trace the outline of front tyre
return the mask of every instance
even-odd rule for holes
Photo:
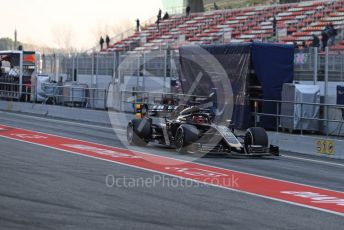
[[[177,130],[175,136],[175,141],[176,151],[181,154],[186,154],[188,151],[189,146],[195,142],[199,139],[199,131],[196,127],[192,125],[188,125],[184,124],[185,125],[181,125]]]
[[[181,154],[186,154],[187,152],[185,144],[185,138],[184,131],[182,127],[179,127],[176,132],[175,139],[175,141],[176,151]]]
[[[268,146],[268,136],[264,128],[258,127],[252,127],[248,129],[247,130],[245,136],[244,142],[245,148],[248,153],[250,145],[251,146],[259,146],[267,148]]]

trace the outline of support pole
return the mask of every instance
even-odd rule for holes
[[[313,84],[316,85],[317,85],[318,73],[318,47],[314,47],[313,53],[314,57],[313,75]]]
[[[324,104],[328,104],[327,103],[328,91],[328,66],[329,50],[327,46],[325,49],[325,71],[324,94]],[[328,129],[329,131],[328,122],[328,107],[325,105],[324,111],[324,115],[326,124],[326,135],[328,135]]]

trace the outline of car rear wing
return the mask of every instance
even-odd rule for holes
[[[202,111],[206,111],[213,115],[216,115],[217,107],[217,94],[216,89],[212,89],[211,94],[207,96],[184,95],[178,94],[178,96],[185,96],[181,100],[171,97],[173,98],[164,97],[161,103],[157,104],[139,103],[135,104],[135,113],[137,117],[150,116],[169,117],[173,111],[175,111],[178,106],[198,106]]]

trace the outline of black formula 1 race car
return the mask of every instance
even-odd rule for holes
[[[184,153],[193,152],[206,153],[237,154],[253,156],[275,156],[279,155],[279,146],[269,145],[267,133],[263,128],[257,127],[248,128],[242,135],[236,135],[233,127],[229,125],[214,124],[212,113],[208,110],[202,109],[197,106],[172,106],[164,105],[155,107],[149,113],[155,115],[159,112],[169,113],[170,116],[163,119],[156,119],[156,117],[148,115],[142,118],[129,121],[127,128],[127,138],[129,145],[134,145],[143,146],[150,142],[154,142],[175,148],[178,153]]]

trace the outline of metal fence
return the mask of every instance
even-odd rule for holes
[[[177,75],[176,66],[174,63],[176,54],[174,52],[167,50],[159,50],[157,51],[145,52],[133,54],[126,54],[119,52],[100,54],[102,53],[90,54],[60,55],[42,55],[42,69],[38,72],[49,74],[57,77],[60,75],[66,75],[69,80],[76,80],[78,75],[87,75],[91,76],[95,75],[124,76],[142,76],[146,75],[151,76],[168,77]]]
[[[344,105],[340,105],[328,103],[310,103],[290,101],[256,99],[255,99],[249,99],[252,105],[251,112],[254,126],[263,126],[262,119],[264,117],[271,117],[275,122],[275,126],[274,131],[279,132],[287,131],[291,133],[294,132],[301,134],[324,134],[328,137],[336,137],[340,138],[344,136],[343,123],[344,125]],[[202,97],[195,95],[165,93],[158,93],[142,91],[121,91],[120,97],[121,103],[121,111],[130,112],[134,112],[134,105],[138,103],[150,105],[163,104],[169,104],[174,105],[183,104],[188,101],[191,97]],[[258,105],[263,103],[271,103],[275,105],[277,111],[269,113],[262,112],[260,107]],[[318,111],[316,116],[305,115],[303,112],[311,109],[314,109]],[[285,106],[292,107],[294,111],[287,113],[281,109]],[[311,122],[316,125],[312,128],[308,128],[306,123]],[[287,125],[287,123],[296,123],[292,126]],[[294,110],[298,110],[300,112],[295,114]],[[166,103],[166,99],[168,99],[168,103]],[[335,112],[337,116],[333,116]]]
[[[254,123],[254,126],[262,126],[262,117],[271,117],[275,122],[275,126],[274,131],[279,132],[283,131],[296,132],[302,134],[325,134],[332,137],[343,137],[344,133],[343,127],[344,119],[344,105],[340,105],[328,103],[311,103],[288,101],[272,100],[254,99],[250,99],[252,107],[251,110]],[[102,88],[94,88],[82,87],[74,85],[70,85],[60,86],[55,83],[42,83],[41,87],[44,92],[44,97],[40,98],[37,91],[32,89],[30,84],[23,84],[23,94],[20,100],[28,102],[59,105],[73,107],[107,110],[108,89]],[[120,103],[119,110],[123,112],[134,112],[134,105],[138,103],[151,105],[160,104],[165,104],[168,99],[168,104],[175,105],[184,104],[192,97],[200,97],[202,96],[173,93],[138,91],[127,91],[123,90],[119,92],[120,97],[116,98]],[[0,90],[0,97],[9,96],[16,97],[15,92],[9,90],[19,88],[18,84],[11,83],[7,83],[5,90],[3,86]],[[268,113],[261,111],[258,105],[264,103],[271,103],[275,105],[277,111]],[[286,113],[281,109],[286,105],[293,108],[292,110],[298,110],[300,113]],[[304,115],[303,111],[315,108],[318,111],[316,116],[310,115]],[[303,124],[313,120],[316,124],[316,128],[309,129]],[[282,119],[288,119],[292,124],[297,123],[297,125],[287,125]]]
[[[100,54],[78,54],[66,56],[60,55],[42,55],[42,68],[39,72],[45,73],[54,76],[65,75],[70,80],[76,80],[78,75],[91,75],[89,76],[104,75],[122,77],[127,75],[136,76],[154,76],[178,78],[178,52],[166,50],[161,50],[131,54],[127,54],[119,52]],[[332,51],[322,52],[316,48],[308,48],[300,50],[295,50],[294,63],[294,80],[299,81],[324,81],[326,70],[327,72],[329,81],[340,82],[344,82],[344,52],[336,51]]]
[[[106,109],[106,104],[108,92],[108,89],[104,88],[91,88],[86,86],[82,87],[77,85],[58,85],[58,83],[42,83],[38,88],[41,90],[37,90],[37,87],[33,89],[31,84],[22,84],[22,93],[19,98],[19,83],[4,83],[0,82],[0,99],[3,98],[7,100],[15,99],[24,102],[38,103],[60,105],[64,106],[77,107],[81,107],[93,109]]]
[[[97,53],[98,54],[85,54],[63,55],[56,54],[54,55],[42,55],[42,68],[39,72],[55,76],[57,81],[58,76],[62,75],[66,76],[68,80],[72,80],[77,81],[77,75],[108,75],[112,76],[118,64],[118,58],[115,58],[120,54],[116,53],[101,54]]]
[[[57,85],[54,83],[43,83],[42,88],[45,93],[45,97],[39,101],[45,103],[74,107],[82,107],[92,109],[106,109],[107,93],[107,89],[82,87],[73,85],[61,86]],[[33,96],[37,100],[32,100],[32,102],[37,102],[38,97],[37,96],[37,92],[35,91],[36,95],[30,95],[31,97]]]
[[[249,100],[254,103],[254,111],[251,113],[254,118],[254,123],[256,127],[261,121],[261,117],[272,117],[275,121],[275,131],[278,132],[282,131],[297,132],[301,134],[307,133],[322,134],[326,134],[326,136],[335,136],[339,137],[344,135],[342,131],[344,120],[344,105],[331,104],[327,103],[311,103],[288,101],[253,99]],[[266,113],[259,111],[257,104],[266,102],[271,103],[276,105],[276,111],[271,113]],[[298,114],[294,113],[290,114],[281,112],[281,108],[286,105],[295,109],[297,109],[301,112]],[[315,108],[320,112],[315,116],[307,116],[302,112],[311,108]],[[308,129],[304,124],[308,121],[314,121],[318,128],[316,129]],[[282,119],[289,119],[292,123],[299,124],[290,126],[282,123]],[[331,118],[330,114],[337,110],[338,117],[333,117]]]
[[[318,81],[324,81],[328,76],[328,80],[334,82],[343,82],[344,78],[344,53],[339,51],[335,52],[331,51],[327,48],[324,52],[318,52],[321,51],[317,48],[308,48],[303,50],[296,50],[294,58],[294,80],[301,81],[312,81],[315,83]],[[325,73],[327,75],[325,78]]]

